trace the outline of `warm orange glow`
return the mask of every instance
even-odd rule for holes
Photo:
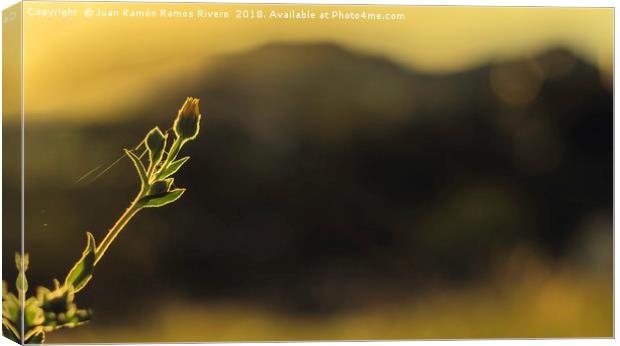
[[[404,13],[406,20],[380,22],[265,19],[261,20],[245,20],[230,18],[192,19],[152,17],[84,17],[85,9],[112,11],[125,8],[129,11],[189,10],[228,11],[233,18],[237,9],[269,11],[273,9],[280,11],[312,9],[316,11],[352,10],[347,6],[191,4],[26,2],[25,7],[25,93],[28,119],[41,120],[52,111],[56,116],[74,120],[113,114],[143,103],[154,87],[166,82],[171,76],[209,70],[209,59],[219,55],[245,51],[272,41],[301,42],[329,41],[369,54],[387,57],[410,68],[442,73],[464,69],[493,60],[528,55],[553,46],[566,46],[607,71],[611,70],[613,46],[613,9],[515,8],[366,6],[379,13]],[[68,9],[76,10],[77,16],[65,18],[58,17],[48,18],[39,16],[42,10]]]

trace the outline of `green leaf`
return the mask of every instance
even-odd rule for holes
[[[171,203],[175,201],[180,198],[185,191],[185,189],[175,189],[168,192],[161,194],[153,195],[144,197],[137,202],[143,207],[160,207]]]
[[[164,151],[166,145],[167,135],[164,135],[158,127],[155,127],[147,134],[144,141],[146,145],[148,151],[149,159],[149,172],[154,169],[163,157]]]
[[[17,343],[20,343],[19,339],[20,339],[19,333],[15,325],[5,318],[3,318],[2,321],[2,335],[13,341]]]
[[[74,301],[75,295],[72,287],[63,286],[51,291],[44,287],[38,287],[37,298],[44,313],[45,320],[42,325],[44,331],[49,332],[62,328],[69,328],[77,326],[87,322],[91,316],[91,311],[87,309],[79,309]]]
[[[77,292],[83,288],[89,282],[93,275],[95,259],[95,250],[96,248],[94,236],[89,232],[87,232],[87,245],[80,259],[75,264],[65,279],[64,286],[68,287],[71,286],[74,288],[74,292]]]
[[[34,326],[41,325],[45,321],[43,309],[41,309],[39,301],[34,297],[30,297],[25,303],[24,322],[27,330]]]
[[[38,327],[29,331],[25,336],[24,339],[24,344],[43,344],[45,341],[45,333],[42,327]]]
[[[187,156],[180,159],[176,160],[172,162],[161,172],[159,177],[160,179],[164,179],[176,173],[185,162],[189,160],[190,156]]]
[[[2,307],[2,314],[3,318],[16,323],[20,320],[20,312],[19,299],[15,295],[11,293],[7,293],[7,294],[3,296]]]
[[[59,287],[51,291],[45,287],[39,286],[37,292],[37,298],[40,303],[40,305],[46,314],[52,312],[58,315],[61,314],[67,314],[71,311],[75,311],[75,305],[74,301],[75,295],[73,286],[65,286]]]
[[[139,175],[142,186],[147,186],[148,184],[148,179],[147,175],[146,170],[143,164],[140,160],[134,153],[127,149],[124,149],[126,155],[130,158],[134,165]]]

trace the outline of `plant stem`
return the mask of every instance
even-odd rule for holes
[[[184,142],[181,138],[177,137],[174,142],[168,154],[164,163],[161,167],[161,168],[157,173],[157,174],[152,175],[154,176],[153,180],[157,180],[170,164],[171,162],[175,160],[177,156],[181,149]]]
[[[110,245],[122,230],[128,223],[137,213],[141,208],[138,204],[138,201],[144,196],[142,191],[134,200],[122,215],[108,232],[105,237],[95,250],[95,266],[105,253]]]
[[[130,205],[108,232],[105,237],[95,250],[95,265],[99,262],[111,244],[122,230],[137,213],[138,211],[142,209],[138,202],[147,192],[149,187],[143,185],[140,192]],[[185,142],[182,138],[177,137],[170,150],[162,169],[157,173],[154,172],[154,167],[149,166],[147,182],[152,183],[159,178],[159,174],[165,170],[168,166],[176,157],[180,151]]]

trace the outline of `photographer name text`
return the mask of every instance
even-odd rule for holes
[[[299,9],[289,8],[285,9],[263,8],[224,10],[194,9],[181,10],[166,8],[150,8],[139,10],[128,8],[88,8],[84,9],[70,8],[43,8],[31,7],[26,10],[26,15],[30,17],[67,19],[80,17],[89,18],[160,18],[196,20],[206,19],[217,20],[296,20],[300,21],[307,20],[333,20],[356,21],[405,21],[407,16],[403,13],[394,13],[376,12],[364,10],[351,10],[335,9],[325,10]]]

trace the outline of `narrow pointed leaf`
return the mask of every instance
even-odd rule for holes
[[[171,162],[169,166],[161,172],[159,177],[160,179],[164,179],[176,173],[185,162],[191,157],[187,156],[180,159]]]
[[[43,344],[45,341],[45,333],[42,327],[38,327],[31,330],[25,334],[24,339],[24,344]]]
[[[19,333],[17,330],[16,326],[11,323],[11,322],[4,318],[3,318],[2,322],[3,326],[2,331],[2,335],[11,340],[19,344],[20,343],[19,339],[20,339]]]
[[[137,171],[140,178],[140,180],[143,186],[147,186],[148,182],[148,180],[146,170],[143,164],[140,160],[134,153],[129,150],[125,149],[125,151],[126,155],[130,158],[134,165]]]
[[[185,191],[185,189],[175,189],[168,192],[162,194],[156,195],[147,196],[141,199],[139,202],[142,207],[160,207],[171,203],[175,201],[180,198]]]
[[[75,264],[65,279],[64,286],[68,287],[71,286],[74,288],[74,292],[81,290],[89,282],[93,275],[95,259],[95,250],[96,248],[94,236],[89,232],[87,232],[87,245],[80,259]]]

